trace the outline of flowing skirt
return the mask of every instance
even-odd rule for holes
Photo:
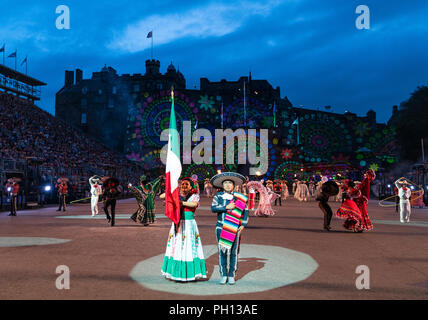
[[[267,217],[275,215],[275,213],[271,206],[272,201],[273,201],[277,198],[279,198],[279,195],[272,192],[271,192],[267,195],[261,195],[261,196],[258,207],[254,213],[255,216],[260,216]]]
[[[362,219],[362,214],[355,201],[348,199],[346,199],[339,208],[336,213],[336,216],[342,219],[346,219],[343,225],[346,229],[354,231],[358,231],[362,230],[361,226],[363,218]]]
[[[361,216],[360,229],[368,231],[373,229],[373,225],[368,215],[367,208],[367,202],[366,202],[361,198],[359,198],[355,201],[361,213]]]
[[[164,259],[161,272],[166,278],[177,281],[191,281],[202,278],[207,278],[206,267],[201,240],[196,222],[193,218],[188,220],[180,220],[180,226],[175,234],[175,226],[173,222],[170,230]]]

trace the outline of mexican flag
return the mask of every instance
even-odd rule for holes
[[[165,201],[165,215],[171,219],[176,224],[178,224],[180,220],[180,205],[178,184],[178,180],[181,174],[182,169],[180,159],[180,154],[179,135],[177,130],[174,106],[174,99],[173,88],[171,94],[172,101],[170,118],[168,147],[166,164]]]

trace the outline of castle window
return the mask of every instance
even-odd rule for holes
[[[108,108],[114,108],[114,100],[113,99],[109,99]]]
[[[117,90],[116,86],[113,86],[112,90],[112,94],[116,94],[117,92]]]
[[[102,93],[102,89],[99,89],[98,92],[99,95],[103,94]]]
[[[86,113],[82,113],[81,116],[81,123],[82,125],[87,123],[87,115]]]
[[[139,92],[140,90],[140,86],[137,84],[135,84],[133,88],[134,90],[132,91],[136,92]]]

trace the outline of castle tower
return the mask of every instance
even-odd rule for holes
[[[146,74],[144,75],[156,75],[160,74],[159,69],[160,71],[160,61],[158,60],[153,59],[151,60],[146,60],[145,64],[146,66]]]

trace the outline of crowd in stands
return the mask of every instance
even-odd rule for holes
[[[24,160],[28,157],[33,157],[40,162],[40,173],[45,181],[52,180],[60,176],[67,176],[71,179],[87,183],[87,179],[91,174],[106,175],[112,172],[124,183],[136,180],[142,172],[140,167],[120,154],[112,151],[100,143],[89,137],[83,132],[68,125],[36,106],[30,101],[19,98],[13,95],[0,92],[0,159],[7,160]]]

